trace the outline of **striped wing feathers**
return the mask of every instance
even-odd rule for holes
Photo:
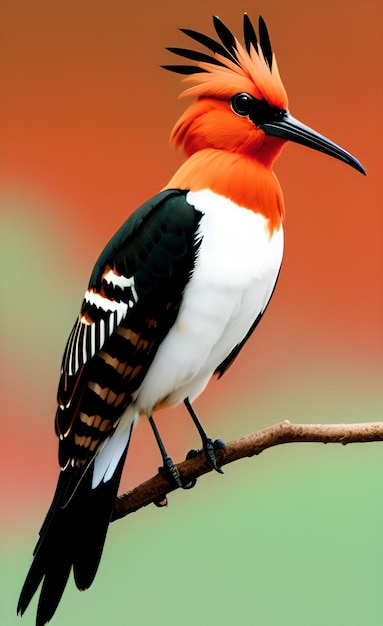
[[[59,459],[61,467],[65,468],[68,464],[80,468],[85,468],[118,424],[125,409],[131,403],[147,372],[159,346],[176,319],[185,286],[193,269],[199,243],[196,235],[200,216],[185,200],[185,193],[173,190],[161,193],[141,208],[126,222],[109,243],[98,260],[83,301],[80,313],[69,337],[64,354],[58,394],[58,407],[56,417],[56,432],[60,438]]]

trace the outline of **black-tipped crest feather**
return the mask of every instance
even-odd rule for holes
[[[182,57],[195,61],[202,62],[206,62],[222,66],[224,65],[217,59],[207,54],[201,52],[183,48],[173,47],[168,47],[167,50]]]
[[[234,36],[227,26],[217,16],[213,16],[213,22],[215,30],[221,42],[217,41],[209,36],[190,29],[182,28],[179,30],[192,39],[204,46],[215,55],[220,55],[239,66],[240,64],[237,55],[237,44]],[[268,31],[265,23],[262,17],[259,17],[259,48],[256,32],[250,19],[245,12],[243,22],[244,44],[249,55],[252,45],[257,53],[260,47],[271,72],[273,55]],[[170,47],[167,50],[182,57],[198,63],[202,62],[220,66],[225,65],[214,56],[205,53],[184,48]],[[196,65],[161,65],[164,69],[184,75],[191,75],[197,73],[202,73],[208,71]]]
[[[182,27],[181,31],[185,34],[206,47],[214,53],[219,54],[231,60],[231,56],[223,46],[210,37],[196,31],[189,29],[183,29]]]
[[[250,54],[250,48],[252,44],[256,52],[258,52],[257,46],[258,40],[257,42],[257,37],[253,26],[249,17],[246,12],[244,15],[243,25],[244,39],[247,52]]]
[[[267,27],[265,22],[261,16],[259,18],[259,32],[260,44],[264,57],[268,64],[271,71],[272,66],[272,62],[273,54],[270,40]]]
[[[206,71],[205,70],[197,66],[187,65],[162,65],[161,67],[164,69],[180,74],[185,75],[189,75],[197,73],[203,73]]]
[[[236,48],[236,44],[235,39],[232,33],[220,19],[218,16],[213,16],[213,21],[215,29],[224,46],[230,54],[231,58],[237,65],[239,64],[235,54]]]

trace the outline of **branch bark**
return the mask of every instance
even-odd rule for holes
[[[341,444],[375,442],[383,440],[383,422],[346,424],[292,424],[288,420],[230,442],[226,444],[226,450],[217,450],[216,455],[218,465],[223,466],[243,458],[254,456],[271,447],[281,444],[303,442],[336,443]],[[163,505],[167,503],[166,495],[176,489],[162,474],[158,474],[126,493],[121,495],[117,498],[113,514],[112,521],[119,519],[151,503]],[[176,465],[182,479],[186,482],[199,477],[211,471],[212,467],[207,463],[204,453]]]

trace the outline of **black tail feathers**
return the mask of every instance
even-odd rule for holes
[[[36,626],[43,626],[52,618],[62,597],[72,566],[76,585],[81,590],[87,589],[92,583],[96,574],[101,557],[107,531],[114,505],[126,455],[126,451],[122,456],[114,475],[108,482],[100,484],[92,490],[92,467],[82,478],[69,502],[67,500],[68,487],[73,481],[75,469],[69,468],[60,474],[55,494],[50,508],[42,526],[39,540],[34,551],[34,558],[21,592],[17,609],[18,614],[23,615],[40,584],[43,580],[37,611]]]

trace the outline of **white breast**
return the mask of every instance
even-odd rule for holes
[[[283,254],[283,227],[271,234],[266,219],[261,215],[240,207],[229,200],[206,190],[196,192],[188,192],[186,200],[203,213],[199,230],[202,240],[193,274],[185,290],[184,296],[176,322],[161,345],[138,393],[136,405],[139,411],[149,414],[154,406],[165,400],[170,404],[177,404],[187,397],[193,399],[201,392],[215,370],[231,351],[244,337],[257,316],[265,309],[276,281]]]

